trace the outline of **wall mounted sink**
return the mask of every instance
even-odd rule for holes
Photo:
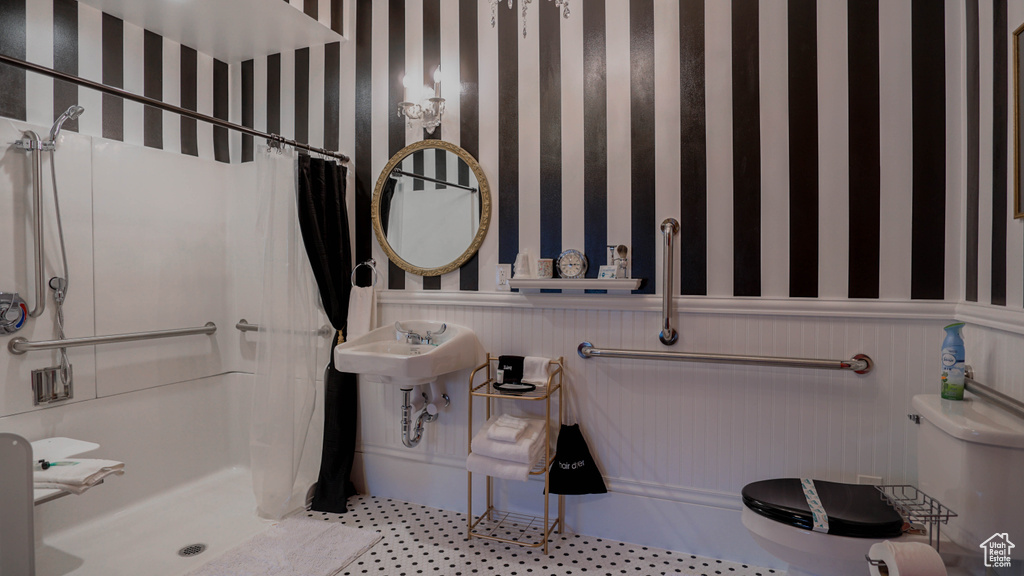
[[[392,325],[376,329],[355,340],[338,345],[334,350],[335,368],[341,372],[363,374],[364,380],[407,387],[434,382],[440,375],[472,367],[478,364],[482,356],[482,348],[474,332],[468,328],[448,323],[443,332],[434,338],[435,344],[413,344],[406,342],[406,337]],[[425,337],[428,331],[435,333],[441,330],[442,323],[429,321],[402,321],[402,328]]]

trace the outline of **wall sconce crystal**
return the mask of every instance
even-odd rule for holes
[[[433,75],[434,83],[434,96],[421,99],[410,95],[410,91],[417,91],[407,74],[402,81],[406,89],[406,101],[399,102],[397,113],[399,117],[406,117],[408,127],[413,127],[413,121],[418,122],[427,133],[432,134],[437,127],[441,125],[442,117],[445,110],[445,99],[441,97],[441,83],[440,66],[438,66]],[[428,92],[429,88],[423,87],[424,92]],[[418,103],[411,100],[422,100]]]
[[[527,37],[526,19],[529,5],[533,0],[520,0],[523,23],[523,37]],[[554,0],[555,8],[561,10],[564,19],[568,19],[570,14],[569,7],[569,0]],[[497,17],[497,7],[503,0],[489,0],[492,14],[491,19],[491,27],[495,28]],[[513,0],[508,0],[508,8],[513,9]]]

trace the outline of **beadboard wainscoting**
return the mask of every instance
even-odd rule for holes
[[[955,306],[917,311],[909,305],[903,319],[874,315],[783,315],[760,312],[683,312],[677,315],[680,341],[672,348],[659,344],[660,311],[589,309],[576,298],[577,309],[531,306],[526,298],[510,297],[510,305],[458,302],[424,304],[408,294],[386,293],[381,310],[381,325],[412,319],[443,321],[471,327],[491,354],[564,356],[568,388],[578,407],[579,418],[594,455],[607,480],[611,495],[569,499],[568,524],[578,532],[687,550],[703,550],[731,560],[771,562],[755,556],[756,548],[733,554],[708,537],[689,515],[707,514],[718,530],[746,533],[739,524],[740,490],[747,482],[774,477],[809,477],[855,483],[859,474],[882,477],[886,483],[916,482],[916,427],[907,417],[913,395],[938,391],[935,365],[943,334],[941,327],[954,317]],[[428,424],[424,442],[412,451],[401,446],[399,423],[401,396],[398,387],[360,383],[360,451],[362,471],[371,493],[450,509],[465,510],[462,468],[471,432],[467,425],[468,370],[442,378],[453,403],[436,423]],[[873,373],[861,376],[849,372],[612,359],[580,359],[575,350],[583,340],[605,348],[644,349],[843,359],[862,352],[875,360]],[[1000,358],[1009,357],[1024,337],[973,325],[966,333],[969,361],[997,387],[1019,398],[1023,383]],[[536,507],[538,485],[513,486],[506,482],[500,490],[513,506]]]

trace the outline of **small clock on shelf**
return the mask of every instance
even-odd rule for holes
[[[574,249],[569,249],[562,252],[559,256],[557,262],[559,273],[562,278],[582,278],[587,271],[588,263],[586,256],[581,251]]]

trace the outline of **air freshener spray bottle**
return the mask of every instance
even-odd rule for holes
[[[965,359],[965,352],[964,343],[960,331],[965,323],[955,323],[944,327],[946,336],[942,344],[941,359],[942,366],[941,379],[941,398],[951,400],[963,400],[965,377],[964,363]]]

